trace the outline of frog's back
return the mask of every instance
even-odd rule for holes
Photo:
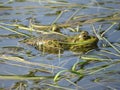
[[[58,41],[62,41],[66,40],[66,36],[55,34],[42,34],[38,37],[34,37],[28,38],[22,41],[25,43],[32,45],[34,45],[38,44],[36,45],[41,44],[39,45],[43,44],[48,43],[46,42],[54,40]]]

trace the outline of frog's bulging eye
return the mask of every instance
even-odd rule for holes
[[[84,38],[88,37],[88,35],[83,35]]]
[[[80,39],[86,40],[88,38],[89,34],[87,31],[82,31],[79,36],[79,40]]]

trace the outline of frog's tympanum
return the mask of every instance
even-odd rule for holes
[[[76,52],[86,52],[97,47],[97,43],[98,41],[97,37],[90,35],[89,34],[87,31],[82,31],[79,35],[70,37],[68,37],[70,36],[66,37],[62,35],[54,34],[43,35],[40,37],[36,37],[24,40],[25,43],[32,45],[37,49],[43,51],[43,52],[54,53],[61,53],[65,50],[70,50]]]

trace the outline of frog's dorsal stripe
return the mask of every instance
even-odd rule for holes
[[[91,36],[91,39],[85,40],[81,40],[77,42],[61,42],[60,40],[61,45],[62,44],[75,45],[81,45],[92,44],[94,42],[97,43],[98,42],[97,38],[96,38],[93,36]],[[95,41],[96,41],[97,42],[95,42]]]

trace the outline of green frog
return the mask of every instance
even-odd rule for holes
[[[36,49],[41,50],[44,52],[53,53],[61,53],[65,51],[63,50],[70,50],[76,52],[87,52],[87,51],[92,49],[95,48],[96,48],[98,40],[97,37],[90,35],[89,34],[87,31],[82,31],[79,35],[73,36],[72,37],[60,35],[58,34],[51,34],[41,35],[41,37],[36,37],[24,40],[24,42],[28,44],[33,45]]]

